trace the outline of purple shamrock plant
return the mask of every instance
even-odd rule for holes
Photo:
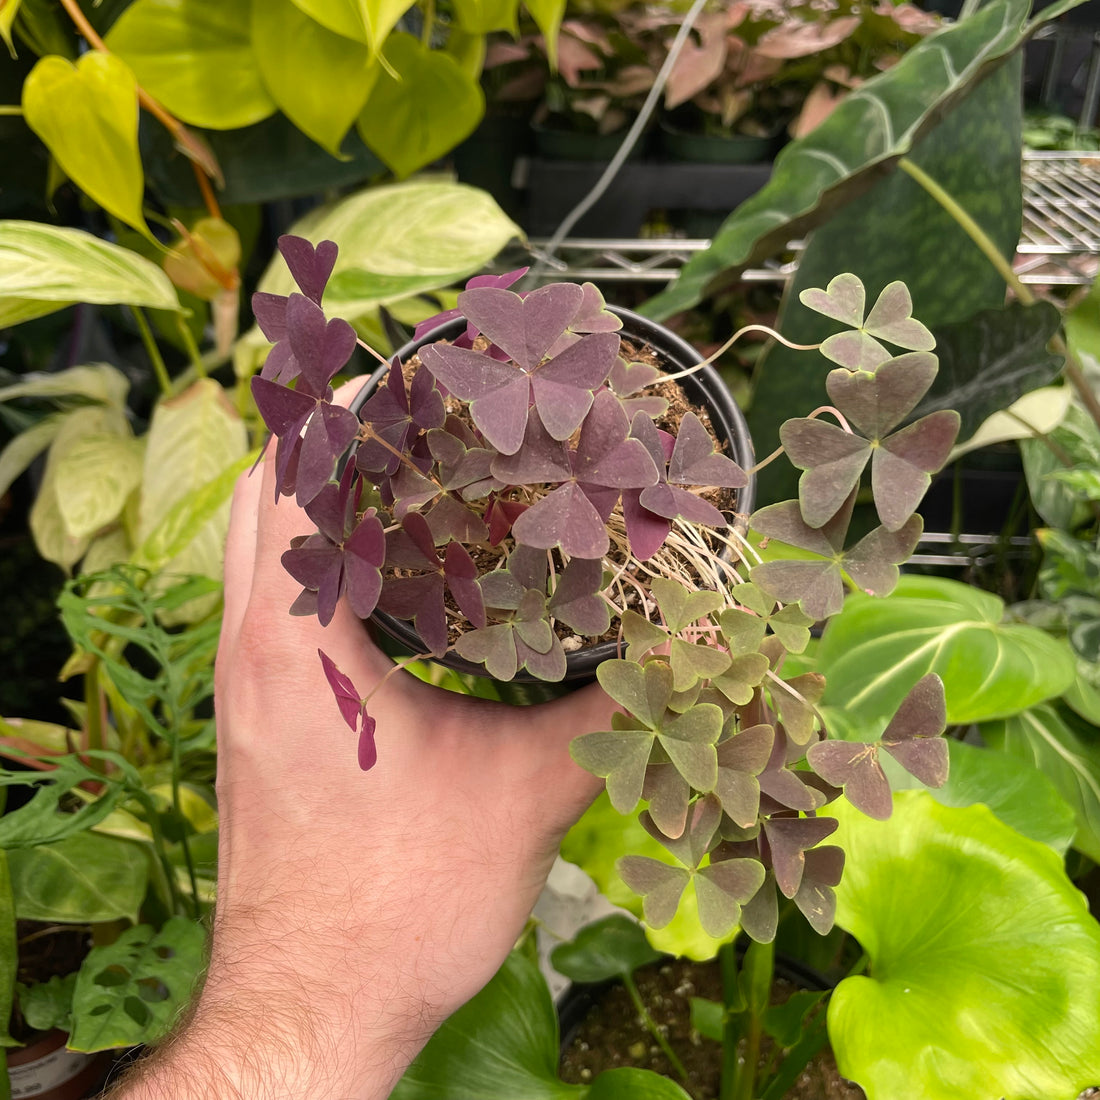
[[[779,894],[791,898],[820,933],[832,927],[844,852],[826,842],[836,823],[818,811],[842,794],[871,817],[888,817],[892,802],[882,752],[928,785],[941,785],[948,775],[943,686],[935,675],[919,680],[880,736],[860,744],[830,739],[819,706],[825,680],[818,673],[786,671],[810,641],[810,627],[838,611],[849,588],[887,595],[922,533],[916,507],[933,473],[945,463],[960,423],[953,411],[906,422],[938,371],[931,333],[914,318],[905,285],[891,284],[865,315],[864,287],[852,274],[803,295],[803,303],[845,326],[819,348],[836,366],[826,378],[831,405],[783,425],[781,442],[801,474],[799,497],[745,516],[741,503],[752,474],[736,461],[707,409],[691,402],[657,349],[631,334],[591,284],[555,283],[522,295],[508,289],[522,273],[478,277],[457,297],[457,308],[421,324],[415,353],[389,362],[357,415],[332,403],[331,381],[348,363],[357,340],[347,324],[324,318],[323,288],[335,262],[335,246],[283,237],[279,246],[302,293],[257,298],[256,316],[275,345],[252,393],[278,444],[278,492],[295,496],[317,528],[296,538],[282,560],[303,590],[290,611],[329,621],[343,597],[359,617],[411,622],[422,657],[475,666],[501,682],[521,675],[553,683],[568,678],[572,653],[600,644],[610,652],[595,674],[620,709],[610,728],[576,737],[572,751],[578,763],[605,780],[613,807],[629,815],[643,802],[642,822],[675,862],[628,855],[619,866],[655,928],[671,920],[686,889],[694,889],[703,930],[720,939],[738,925],[761,944],[775,936]],[[359,733],[359,763],[368,769],[378,756],[369,703],[323,653],[324,669],[346,722]],[[849,546],[847,531],[867,466],[880,525]],[[746,535],[746,522],[757,534],[793,549],[763,559]],[[427,336],[440,321],[451,323],[451,341]]]

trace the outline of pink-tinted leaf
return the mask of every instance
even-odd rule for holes
[[[357,756],[359,765],[362,770],[367,771],[373,767],[377,760],[377,749],[375,740],[376,720],[368,714],[364,708],[362,715],[362,724],[359,735]]]
[[[677,435],[674,449],[668,467],[668,480],[674,484],[683,485],[741,488],[747,484],[747,476],[742,468],[726,456],[718,453],[713,440],[700,419],[691,411],[684,415]]]
[[[616,332],[622,329],[622,322],[616,315],[606,308],[606,301],[597,287],[592,282],[585,282],[582,286],[582,301],[576,315],[569,325],[570,330],[579,333]]]
[[[348,322],[340,318],[327,321],[321,307],[303,295],[293,294],[288,297],[286,313],[287,339],[300,369],[298,389],[317,397],[324,397],[330,380],[347,364],[356,345],[356,335]]]
[[[640,502],[641,490],[624,490],[622,496],[622,508],[631,554],[641,561],[647,560],[660,549],[671,530],[672,525],[670,520],[656,514],[643,507]]]
[[[449,646],[444,601],[444,581],[441,573],[429,573],[411,577],[392,579],[384,586],[378,602],[378,609],[399,618],[411,621],[428,650],[433,656],[442,656]]]
[[[887,529],[895,530],[909,519],[930,483],[930,474],[939,470],[945,463],[959,431],[961,420],[954,410],[942,410],[928,415],[889,436],[876,451],[872,465],[872,489],[879,515]]]
[[[940,736],[946,727],[946,707],[943,683],[936,674],[928,674],[920,679],[907,695],[887,727],[882,739],[882,747],[894,757],[904,768],[927,785],[935,787],[942,786],[947,780],[949,764],[948,746]]]
[[[610,548],[610,542],[603,520],[579,486],[573,483],[566,483],[539,500],[516,519],[513,525],[513,535],[520,543],[540,549],[548,549],[557,546],[572,557],[601,559]]]
[[[643,898],[643,912],[647,923],[654,928],[664,928],[675,915],[680,898],[691,877],[691,873],[684,868],[675,867],[647,857],[637,856],[624,856],[618,861],[617,868],[624,881],[632,890]]]
[[[843,787],[849,801],[868,816],[878,820],[887,820],[892,812],[891,788],[878,760],[878,745],[835,740],[828,740],[811,745],[807,753],[807,761],[817,774],[834,786]]]
[[[578,285],[567,283],[553,283],[539,288],[522,298],[513,292],[497,287],[474,288],[459,293],[457,306],[477,329],[527,371],[533,370],[575,317],[582,303],[583,291]]]
[[[358,431],[359,421],[348,409],[322,401],[317,406],[306,427],[297,468],[295,495],[300,505],[308,504],[332,477],[337,458],[347,450]]]
[[[830,371],[825,384],[830,398],[851,425],[869,439],[878,440],[885,436],[913,410],[932,384],[938,369],[936,357],[926,352],[911,352],[889,360],[873,373],[841,369]]]
[[[923,519],[915,514],[909,518],[899,530],[892,532],[885,527],[876,528],[843,554],[843,565],[855,584],[868,594],[882,596],[888,595],[896,586],[899,575],[898,566],[912,555],[920,539],[923,529]]]
[[[891,358],[890,352],[878,340],[861,330],[852,330],[829,336],[820,346],[820,353],[828,359],[852,371],[864,371],[873,372]]]
[[[498,497],[493,499],[486,511],[486,517],[489,529],[490,545],[497,546],[509,534],[515,521],[527,510],[527,505],[517,502],[503,500]]]
[[[825,290],[818,288],[809,288],[802,291],[798,299],[808,308],[855,328],[862,326],[864,318],[865,302],[865,289],[859,277],[849,273],[843,273],[832,279]]]
[[[792,464],[805,471],[799,480],[799,502],[803,519],[811,528],[820,528],[837,514],[857,485],[872,451],[870,442],[824,420],[801,418],[786,421],[780,428],[780,439]]]
[[[292,276],[304,295],[319,306],[338,254],[338,246],[332,241],[322,241],[315,247],[302,237],[286,234],[278,238],[278,248],[286,262]]]
[[[618,356],[608,376],[608,385],[617,396],[624,398],[632,396],[661,378],[661,372],[657,367],[639,362],[629,363]]]
[[[772,818],[764,821],[764,829],[771,852],[776,882],[784,897],[793,898],[801,883],[806,861],[806,850],[814,847],[836,830],[838,823],[834,818]]]
[[[861,24],[861,16],[853,15],[807,22],[797,19],[790,19],[762,35],[754,48],[763,57],[786,60],[804,57],[821,52],[839,44],[852,35]]]
[[[562,573],[548,606],[553,615],[581,634],[597,638],[606,632],[610,624],[610,609],[600,593],[603,581],[602,561],[572,558]]]
[[[459,609],[468,621],[475,627],[482,627],[486,625],[486,617],[483,596],[478,580],[478,570],[468,551],[460,543],[452,541],[447,544],[444,560],[444,573],[448,587]]]
[[[361,696],[348,676],[340,671],[332,660],[318,648],[318,654],[321,660],[325,676],[333,692],[343,718],[352,731],[356,731],[359,721],[359,717],[363,707]]]
[[[919,351],[932,351],[935,347],[935,339],[926,327],[912,317],[912,300],[908,289],[904,282],[896,281],[885,286],[863,325],[866,332],[904,348]]]
[[[687,490],[665,484],[658,484],[647,487],[640,492],[638,503],[641,508],[658,516],[670,519],[680,518],[688,522],[713,527],[721,527],[725,525],[725,519],[721,512],[712,504]]]
[[[602,385],[617,357],[619,338],[615,333],[595,333],[580,340],[534,371],[531,383],[533,396],[542,422],[551,436],[558,440],[567,440],[581,424],[593,402],[593,391]]]
[[[629,437],[630,424],[617,398],[607,390],[601,390],[582,426],[574,460],[576,480],[601,486],[619,488],[641,488],[658,483],[658,472],[646,446],[637,439]]]
[[[266,338],[273,343],[281,341],[286,337],[286,314],[287,296],[264,292],[255,292],[252,298],[252,308],[257,323]]]

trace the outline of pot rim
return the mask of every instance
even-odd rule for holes
[[[733,459],[747,471],[755,463],[755,456],[747,421],[714,367],[707,363],[696,372],[677,380],[692,402],[707,408],[715,432],[729,448]],[[678,370],[701,363],[704,357],[686,341],[665,327],[629,309],[609,304],[608,309],[623,321],[623,335],[637,337],[674,364]],[[564,681],[592,681],[600,663],[620,655],[619,643],[613,640],[593,644],[567,654]],[[411,622],[376,610],[369,620],[399,646],[411,654],[424,653],[424,645]],[[425,345],[460,334],[468,323],[464,317],[455,317],[431,330],[418,340],[410,340],[393,354],[403,363]],[[484,666],[465,660],[452,651],[442,657],[424,656],[454,671],[484,679],[489,675]],[[348,406],[357,415],[391,367],[387,364],[377,366]],[[750,515],[755,502],[756,476],[750,473],[747,485],[735,491],[738,514]],[[509,683],[520,684],[543,684],[547,682],[521,668]],[[350,462],[355,452],[354,446],[347,457]]]

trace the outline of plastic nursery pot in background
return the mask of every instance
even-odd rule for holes
[[[755,461],[750,434],[744,417],[718,373],[709,364],[677,381],[691,403],[707,411],[716,437],[730,458],[747,470]],[[624,323],[619,336],[640,346],[648,346],[659,358],[666,373],[676,373],[701,363],[703,357],[690,345],[668,329],[629,310],[614,306],[607,306]],[[618,643],[606,640],[567,654],[564,684],[573,686],[593,680],[598,665],[618,655]],[[426,654],[427,648],[410,622],[376,610],[370,620],[395,646],[402,655]],[[522,668],[510,683],[521,690],[511,692],[513,702],[538,702],[562,694],[562,685],[543,681]],[[466,319],[457,317],[396,352],[404,364],[422,347],[440,340],[452,340],[465,331]],[[456,672],[483,678],[488,675],[484,667],[459,657],[453,651],[432,660]],[[389,370],[387,365],[376,370],[349,405],[356,416]],[[747,486],[736,490],[736,512],[746,517],[753,510],[755,495],[755,476],[750,476]]]
[[[7,1058],[11,1095],[15,1097],[35,1097],[41,1100],[79,1100],[96,1094],[106,1078],[114,1056],[109,1050],[90,1054],[66,1049],[67,1034],[63,1031],[55,1030],[39,1034],[27,1042],[26,1046],[9,1052]]]

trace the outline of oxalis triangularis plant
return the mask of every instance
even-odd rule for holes
[[[676,863],[627,855],[619,867],[655,928],[670,921],[686,888],[695,888],[702,928],[720,938],[738,924],[760,943],[775,936],[779,890],[823,933],[831,928],[844,853],[825,842],[837,824],[816,812],[841,794],[876,819],[890,816],[892,792],[879,760],[884,752],[927,785],[942,785],[948,772],[943,685],[935,675],[919,680],[879,738],[869,744],[830,740],[817,707],[825,685],[819,673],[784,674],[785,659],[806,649],[811,626],[840,610],[847,585],[886,595],[923,531],[915,509],[958,434],[958,414],[940,410],[899,428],[929,388],[938,369],[931,333],[913,317],[905,285],[888,285],[866,315],[864,287],[853,274],[801,294],[802,303],[846,326],[819,348],[836,365],[826,380],[832,406],[784,423],[781,448],[801,471],[799,498],[762,508],[750,517],[755,533],[810,553],[796,560],[760,560],[728,510],[749,474],[726,455],[695,411],[670,419],[666,375],[619,335],[621,324],[592,284],[557,283],[520,295],[507,288],[524,273],[473,278],[452,310],[419,325],[416,339],[453,316],[468,322],[454,341],[427,343],[405,364],[396,358],[359,415],[332,403],[331,381],[348,363],[358,341],[348,322],[326,318],[321,302],[338,248],[283,236],[279,246],[301,293],[254,296],[255,318],[274,346],[252,388],[257,406],[278,442],[275,460],[279,493],[294,496],[318,529],[294,539],[282,562],[304,589],[289,611],[328,623],[341,597],[365,620],[378,610],[412,622],[429,657],[455,653],[503,681],[523,670],[550,683],[566,677],[567,651],[597,639],[618,638],[618,656],[598,665],[597,680],[621,709],[609,728],[574,740],[573,757],[605,781],[612,805],[627,815],[644,799],[643,823]],[[322,652],[325,671],[347,723],[359,736],[359,764],[369,770],[378,755],[369,703]],[[849,547],[845,538],[866,466],[880,525]]]

